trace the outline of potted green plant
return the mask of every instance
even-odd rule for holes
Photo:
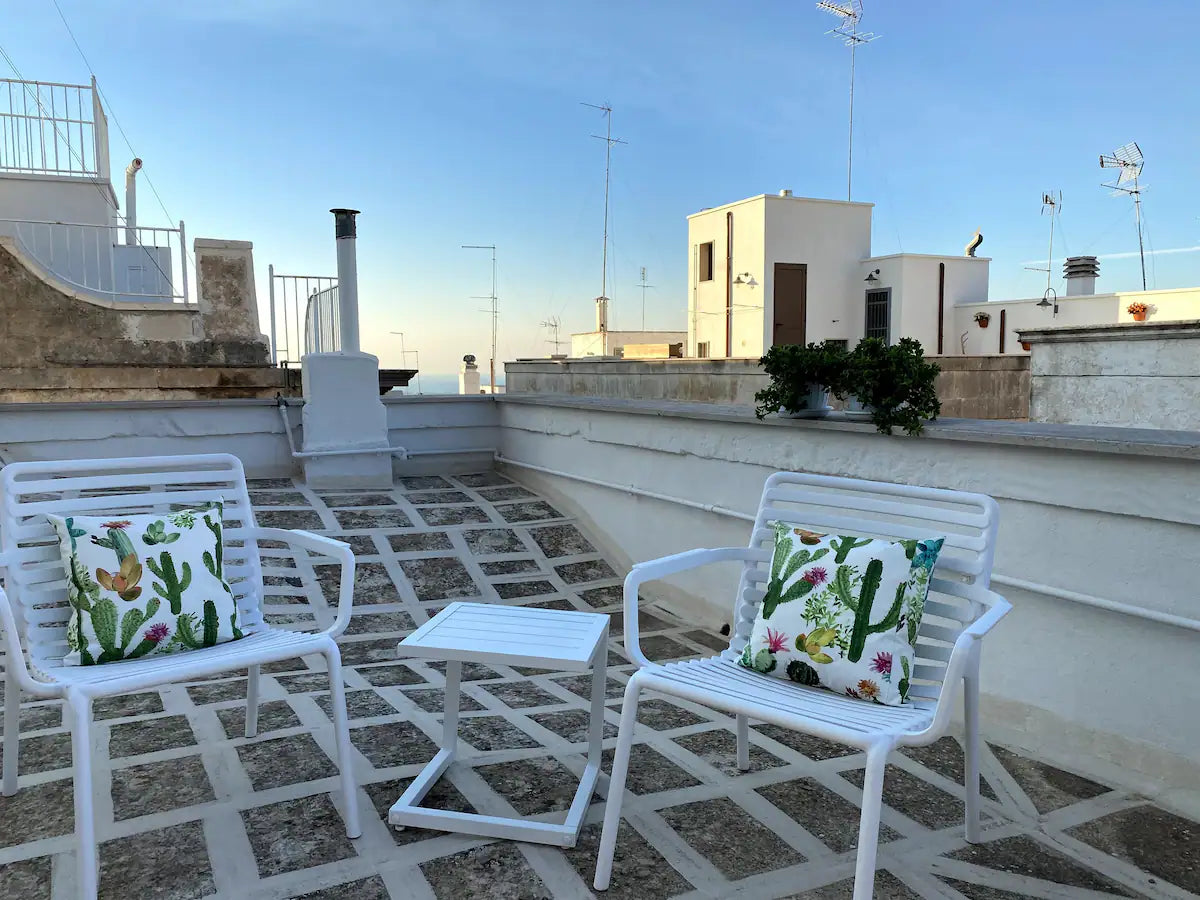
[[[941,409],[936,392],[936,378],[940,370],[937,365],[926,361],[921,343],[913,338],[902,338],[897,344],[889,346],[876,337],[862,340],[848,356],[842,379],[834,379],[834,394],[846,401],[852,417],[856,410],[870,418],[880,432],[891,435],[893,427],[900,427],[910,435],[920,434],[925,422],[935,420]]]
[[[980,328],[987,328],[990,322],[990,314],[981,311],[974,314],[973,318]]]
[[[828,415],[831,410],[828,401],[830,391],[840,391],[847,366],[848,353],[842,345],[829,342],[818,344],[773,346],[759,361],[771,381],[769,385],[755,394],[756,414],[760,419],[773,412],[789,417],[815,418]]]

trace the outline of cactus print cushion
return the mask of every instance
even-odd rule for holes
[[[778,522],[768,585],[749,641],[739,661],[743,667],[808,686],[820,686],[858,699],[892,706],[906,702],[914,658],[914,647],[932,572],[945,538],[893,542],[845,535],[819,534]]]
[[[67,630],[68,653],[64,656],[64,665],[92,665],[207,647],[242,637],[236,603],[223,571],[222,504],[216,503],[202,509],[182,510],[163,515],[47,517],[57,531],[68,578],[68,599],[72,608]]]

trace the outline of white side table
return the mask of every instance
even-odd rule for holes
[[[574,846],[600,770],[606,683],[608,616],[601,614],[455,601],[398,644],[399,656],[447,661],[443,734],[440,750],[389,810],[388,823],[399,826],[413,826],[569,847]],[[578,788],[563,824],[423,808],[419,803],[456,756],[461,666],[462,661],[583,672],[592,669],[591,709],[588,760]]]

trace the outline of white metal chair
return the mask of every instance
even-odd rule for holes
[[[263,663],[321,653],[328,663],[337,738],[344,820],[349,838],[361,836],[353,774],[340,654],[335,640],[350,620],[355,561],[348,544],[306,532],[256,527],[241,463],[234,455],[218,454],[132,459],[55,461],[11,464],[0,471],[0,558],[7,595],[0,590],[0,623],[4,627],[5,691],[3,794],[12,796],[18,789],[19,702],[21,689],[38,698],[62,698],[72,734],[78,896],[90,900],[98,894],[98,871],[89,734],[94,699],[244,668],[248,670],[245,735],[257,734],[259,671]],[[196,505],[219,498],[224,500],[224,571],[237,599],[244,638],[205,649],[92,666],[63,666],[68,616],[66,577],[56,536],[43,513],[95,514],[167,512],[173,505]],[[262,579],[258,540],[280,541],[341,562],[340,594],[335,623],[317,634],[274,629],[265,623],[261,609]]]
[[[1006,600],[988,589],[999,513],[994,499],[978,494],[780,471],[767,479],[748,547],[694,550],[635,565],[624,583],[625,647],[638,669],[630,679],[625,693],[594,882],[597,891],[608,888],[640,693],[650,689],[736,714],[737,766],[749,769],[748,725],[751,718],[860,748],[867,753],[853,900],[872,898],[886,756],[894,747],[929,745],[947,732],[957,683],[964,682],[966,840],[979,840],[979,641],[1011,607]],[[901,707],[876,705],[762,675],[738,666],[737,660],[749,638],[768,579],[775,520],[816,530],[898,539],[946,535],[947,540],[937,564],[916,645],[917,653],[908,703]],[[730,647],[715,657],[662,664],[651,663],[638,646],[637,598],[641,584],[721,560],[742,562]]]

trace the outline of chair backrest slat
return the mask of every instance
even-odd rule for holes
[[[767,478],[748,546],[757,549],[772,549],[776,521],[819,532],[850,534],[896,540],[944,536],[946,540],[937,563],[916,644],[916,667],[910,696],[921,702],[936,700],[954,639],[983,611],[966,597],[966,584],[989,585],[998,521],[998,507],[993,499],[983,494],[781,471]],[[744,566],[737,594],[731,650],[739,654],[748,640],[770,576],[769,563],[753,562]]]
[[[14,463],[0,470],[0,546],[9,562],[4,581],[27,653],[34,666],[54,667],[68,651],[65,636],[70,610],[66,593],[67,575],[59,553],[57,536],[44,514],[75,515],[162,514],[222,499],[224,569],[237,600],[244,630],[261,627],[261,565],[256,544],[246,540],[246,528],[255,524],[241,462],[230,454],[213,454],[170,457],[53,461]]]

